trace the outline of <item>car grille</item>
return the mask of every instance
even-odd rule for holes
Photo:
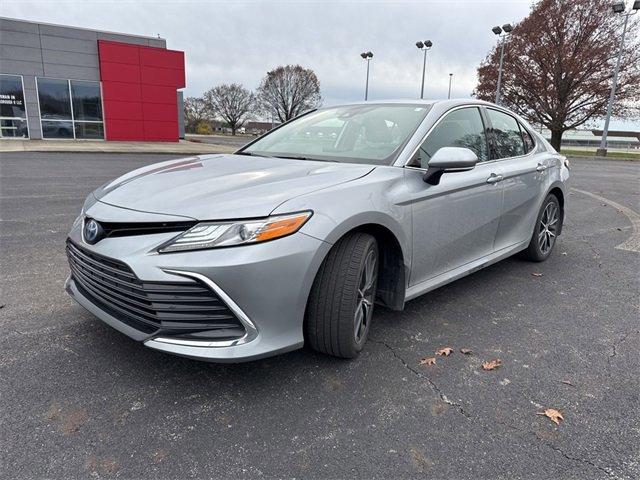
[[[161,222],[127,223],[117,222],[119,223],[98,221],[94,219],[102,227],[105,238],[110,237],[115,237],[132,236],[172,232],[183,232],[188,230],[197,224],[197,221],[173,222]],[[91,218],[87,217],[85,222]]]
[[[131,269],[124,263],[89,251],[67,240],[67,254],[73,279],[80,293],[97,306],[121,321],[140,331],[147,333],[159,332],[181,338],[204,339],[232,339],[244,335],[245,331],[241,323],[229,308],[206,286],[194,280],[187,282],[144,282],[137,278]]]

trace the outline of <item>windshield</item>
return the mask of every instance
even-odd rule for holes
[[[424,118],[431,105],[401,104],[373,104],[369,105],[356,105],[328,108],[313,112],[282,126],[245,148],[239,153],[311,160],[335,161],[345,163],[360,163],[382,165],[389,165]]]

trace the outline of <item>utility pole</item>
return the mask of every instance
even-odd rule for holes
[[[369,79],[370,61],[373,57],[373,53],[369,51],[368,52],[364,52],[360,54],[361,57],[367,61],[366,76],[365,94],[364,99],[366,102],[368,99],[368,91]]]
[[[419,41],[415,43],[416,47],[424,52],[423,61],[422,77],[420,98],[423,99],[424,97],[425,73],[426,73],[426,57],[427,51],[434,45],[430,40],[423,41],[425,42]]]
[[[514,28],[510,24],[506,24],[501,27],[500,26],[496,26],[492,28],[493,33],[497,35],[501,38],[501,49],[499,65],[498,78],[496,92],[495,103],[500,105],[501,95],[501,88],[503,68],[504,50],[505,43],[506,37]]]
[[[635,1],[630,12],[625,13],[625,4],[622,0],[613,4],[613,11],[618,14],[622,13],[625,17],[623,27],[616,63],[614,69],[613,79],[612,84],[603,131],[599,148],[595,154],[599,156],[607,156],[607,139],[610,120],[615,99],[615,94],[617,86],[618,77],[621,58],[624,47],[625,38],[629,17],[637,12],[640,8],[640,1]]]

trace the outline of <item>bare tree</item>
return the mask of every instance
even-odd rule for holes
[[[621,29],[621,15],[613,14],[609,0],[542,0],[533,6],[530,14],[514,28],[506,42],[501,93],[502,102],[533,123],[547,127],[551,132],[551,144],[559,151],[564,131],[580,126],[591,119],[604,116],[612,84],[613,63],[618,53]],[[622,119],[638,112],[640,97],[640,60],[639,21],[631,21],[629,27],[627,41],[622,54],[614,115]],[[474,93],[478,98],[491,101],[495,96],[499,58],[499,48],[494,48],[478,69],[479,82]]]
[[[256,107],[255,95],[241,85],[235,84],[225,84],[212,88],[204,94],[204,100],[207,108],[225,121],[231,129],[233,136],[239,127],[240,129],[254,112]]]
[[[320,83],[313,70],[304,68],[299,65],[280,66],[266,74],[259,87],[257,92],[261,110],[265,113],[276,117],[279,121],[284,122],[309,110],[316,108],[321,104]]]
[[[211,120],[212,116],[203,98],[199,97],[186,97],[184,101],[185,130],[189,132],[194,132],[198,124],[202,122],[207,122]]]

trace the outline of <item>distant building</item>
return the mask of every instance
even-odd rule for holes
[[[0,138],[45,139],[90,139],[148,141],[175,141],[184,136],[184,126],[181,88],[185,87],[184,52],[166,49],[166,40],[159,38],[123,34],[4,18],[0,18]]]
[[[575,129],[566,131],[562,136],[562,147],[598,148],[602,137],[602,130]],[[640,132],[609,130],[607,137],[608,148],[622,150],[636,150],[640,149]],[[547,129],[537,130],[549,141],[551,137],[551,132]]]
[[[276,122],[248,121],[241,127],[237,131],[236,133],[256,135],[261,135],[280,125],[280,123]],[[232,133],[226,122],[215,120],[210,123],[214,133]]]
[[[280,122],[270,122],[252,121],[248,121],[244,126],[246,133],[250,134],[259,135],[263,134],[280,125]]]

